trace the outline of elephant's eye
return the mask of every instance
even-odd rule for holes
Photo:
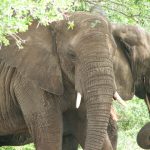
[[[73,61],[76,61],[76,54],[73,50],[69,50],[68,53],[69,58]]]

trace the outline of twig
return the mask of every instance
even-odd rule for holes
[[[134,16],[135,15],[130,14],[132,15],[128,15],[123,12],[119,11],[115,9],[109,8],[111,7],[103,6],[101,7],[106,8],[115,12],[117,12],[127,17],[127,18],[131,18],[136,22],[137,22],[139,21],[135,19]]]

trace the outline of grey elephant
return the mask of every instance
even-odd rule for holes
[[[87,124],[85,146],[85,150],[101,150],[103,145],[109,120],[112,101],[113,96],[115,92],[115,84],[113,65],[113,57],[115,52],[114,45],[111,35],[111,27],[108,21],[103,16],[90,14],[90,13],[77,12],[69,16],[69,20],[74,22],[74,29],[70,28],[68,20],[64,20],[53,23],[46,27],[40,25],[36,22],[32,23],[27,32],[18,34],[17,38],[21,39],[22,43],[23,49],[19,50],[14,38],[14,36],[10,37],[10,46],[2,47],[0,54],[0,66],[1,70],[0,79],[1,111],[0,118],[1,122],[0,127],[0,136],[23,133],[29,131],[37,150],[60,150],[62,146],[62,113],[63,113],[70,109],[74,109],[76,104],[76,98],[84,98],[86,107]]]
[[[133,78],[134,86],[134,90],[133,90],[136,96],[142,99],[144,99],[150,113],[150,110],[150,62],[150,43],[149,45],[150,38],[150,34],[142,29],[138,27],[129,25],[114,25],[113,28],[113,33],[116,39],[120,42],[120,46],[121,46],[130,66]],[[149,149],[150,147],[150,141],[149,137],[150,133],[150,126],[148,122],[139,132],[137,138],[137,142],[139,146],[145,149]],[[126,81],[127,80],[132,80],[127,76]]]
[[[82,100],[81,105],[78,110],[76,109],[74,104],[74,109],[68,110],[63,113],[63,122],[64,126],[63,135],[63,150],[77,150],[78,146],[78,143],[84,148],[85,143],[86,125],[87,120],[86,115],[86,110],[85,101],[82,97]],[[113,60],[113,66],[115,77],[115,79],[117,90],[121,96],[122,97],[126,100],[131,99],[134,93],[133,92],[133,86],[132,73],[130,69],[130,66],[123,51],[121,47],[119,47],[119,42],[115,37],[115,41],[118,46],[115,52]],[[106,150],[111,149],[115,150],[117,145],[117,128],[116,121],[115,121],[110,117],[108,129],[107,128],[108,133],[105,138],[105,141],[103,145],[103,150]],[[30,138],[29,134],[25,133],[22,133],[22,134],[3,136],[0,137],[0,145],[20,145],[32,142],[32,138]],[[72,99],[72,95],[67,95],[67,99]],[[128,75],[128,76],[130,80],[126,81],[126,77],[125,74]],[[75,101],[75,97],[74,95],[74,100],[71,101]]]

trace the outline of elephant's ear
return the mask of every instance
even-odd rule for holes
[[[15,67],[20,74],[24,76],[28,79],[33,81],[41,88],[47,91],[55,94],[60,95],[63,93],[63,87],[61,69],[59,63],[59,61],[56,49],[55,37],[53,32],[49,27],[45,27],[41,25],[40,24],[39,26],[37,22],[34,22],[29,28],[28,32],[18,34],[18,35],[10,37],[10,45],[2,48],[0,51],[0,59],[10,66]],[[16,43],[15,38],[21,39],[22,42],[24,39],[24,43],[22,43],[23,49],[19,49]]]
[[[135,47],[139,45],[141,40],[141,36],[138,35],[138,28],[134,26],[126,25],[119,25],[113,24],[112,27],[113,33],[112,31],[113,35],[113,36],[118,47],[120,47],[122,49],[130,63],[133,58],[133,49],[135,49]]]
[[[142,29],[139,28],[139,27],[131,25],[119,25],[113,24],[112,26],[113,32],[113,36],[119,38],[121,39],[119,40],[123,40],[122,41],[130,46],[137,46],[141,44],[142,44],[143,40],[142,37],[143,39],[142,34],[143,36],[142,31],[143,33]]]

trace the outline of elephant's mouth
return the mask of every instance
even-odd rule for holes
[[[118,101],[120,104],[126,107],[126,103],[125,102],[120,96],[117,91],[114,93],[113,100],[114,100]],[[111,109],[110,114],[112,118],[114,121],[118,121],[118,118],[116,112],[113,107],[112,105]],[[81,101],[82,97],[82,96],[78,91],[76,101],[76,108],[78,109],[80,106]]]

